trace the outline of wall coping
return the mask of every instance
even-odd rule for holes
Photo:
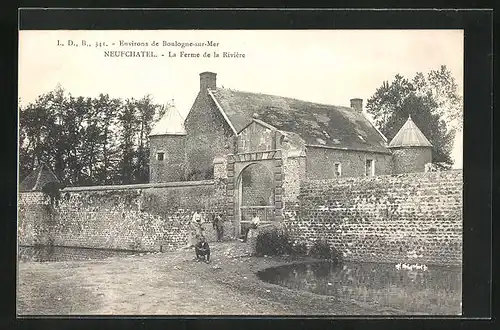
[[[329,146],[324,145],[306,144],[306,148],[330,149],[336,150],[349,151],[355,152],[374,153],[383,154],[387,155],[391,155],[392,154],[390,150],[385,151],[379,150],[374,150],[357,148]]]
[[[18,190],[18,195],[31,194],[35,194],[44,195],[46,194],[42,191],[36,190],[32,190],[22,191]]]
[[[61,192],[67,192],[90,191],[95,191],[118,190],[145,189],[156,188],[181,187],[211,186],[215,184],[215,180],[204,180],[202,181],[187,181],[175,182],[153,183],[140,184],[122,185],[93,186],[71,187],[67,187],[61,190]]]
[[[414,177],[430,177],[444,175],[449,174],[451,175],[463,173],[463,169],[453,169],[449,170],[430,172],[416,172],[412,173],[390,174],[385,175],[365,176],[356,176],[346,177],[327,179],[306,179],[302,182],[320,183],[318,182],[328,182],[345,183],[363,181],[370,181],[375,180],[378,178],[391,178]]]

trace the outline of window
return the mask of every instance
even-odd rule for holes
[[[276,148],[277,150],[277,145],[276,134],[278,133],[274,133],[272,136],[271,149],[275,150]]]
[[[341,164],[339,163],[334,163],[334,172],[335,176],[341,176]]]
[[[157,155],[157,160],[159,161],[163,161],[164,159],[164,152],[158,152]]]
[[[368,159],[366,160],[365,171],[365,176],[374,176],[375,172],[374,164],[374,160],[372,159]]]

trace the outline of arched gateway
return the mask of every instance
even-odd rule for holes
[[[228,156],[227,172],[228,219],[234,223],[237,237],[241,234],[241,227],[242,223],[250,222],[254,214],[257,214],[262,222],[278,221],[282,221],[283,209],[283,176],[281,150],[271,150],[269,151],[260,151],[241,153]]]

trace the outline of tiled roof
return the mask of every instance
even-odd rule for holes
[[[53,182],[61,183],[60,182],[54,173],[48,167],[48,166],[42,163],[34,169],[19,185],[19,191],[23,192],[30,191],[42,191],[43,187],[48,183]]]
[[[385,141],[382,136],[362,113],[349,107],[320,104],[279,96],[245,92],[222,88],[212,89],[211,93],[238,132],[251,122],[255,113],[258,119],[267,123],[281,130],[299,134],[304,140],[307,145],[371,151],[389,153]]]
[[[425,136],[416,125],[411,118],[410,115],[408,119],[405,123],[394,137],[389,144],[388,148],[405,147],[432,147],[432,145]]]
[[[149,136],[162,135],[185,135],[186,133],[184,125],[184,120],[177,110],[174,106],[173,106],[168,109],[163,117],[158,121],[154,125]]]

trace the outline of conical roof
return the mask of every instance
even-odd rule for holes
[[[184,119],[177,110],[175,106],[173,106],[168,109],[163,117],[158,121],[154,125],[149,136],[164,135],[185,135],[186,133],[184,125]]]
[[[23,192],[30,191],[42,191],[43,187],[48,183],[53,182],[60,183],[60,182],[54,173],[50,169],[46,164],[40,163],[19,185],[19,191]]]
[[[388,146],[389,148],[404,147],[432,147],[432,145],[425,136],[416,125],[409,115],[408,119],[391,141]]]

